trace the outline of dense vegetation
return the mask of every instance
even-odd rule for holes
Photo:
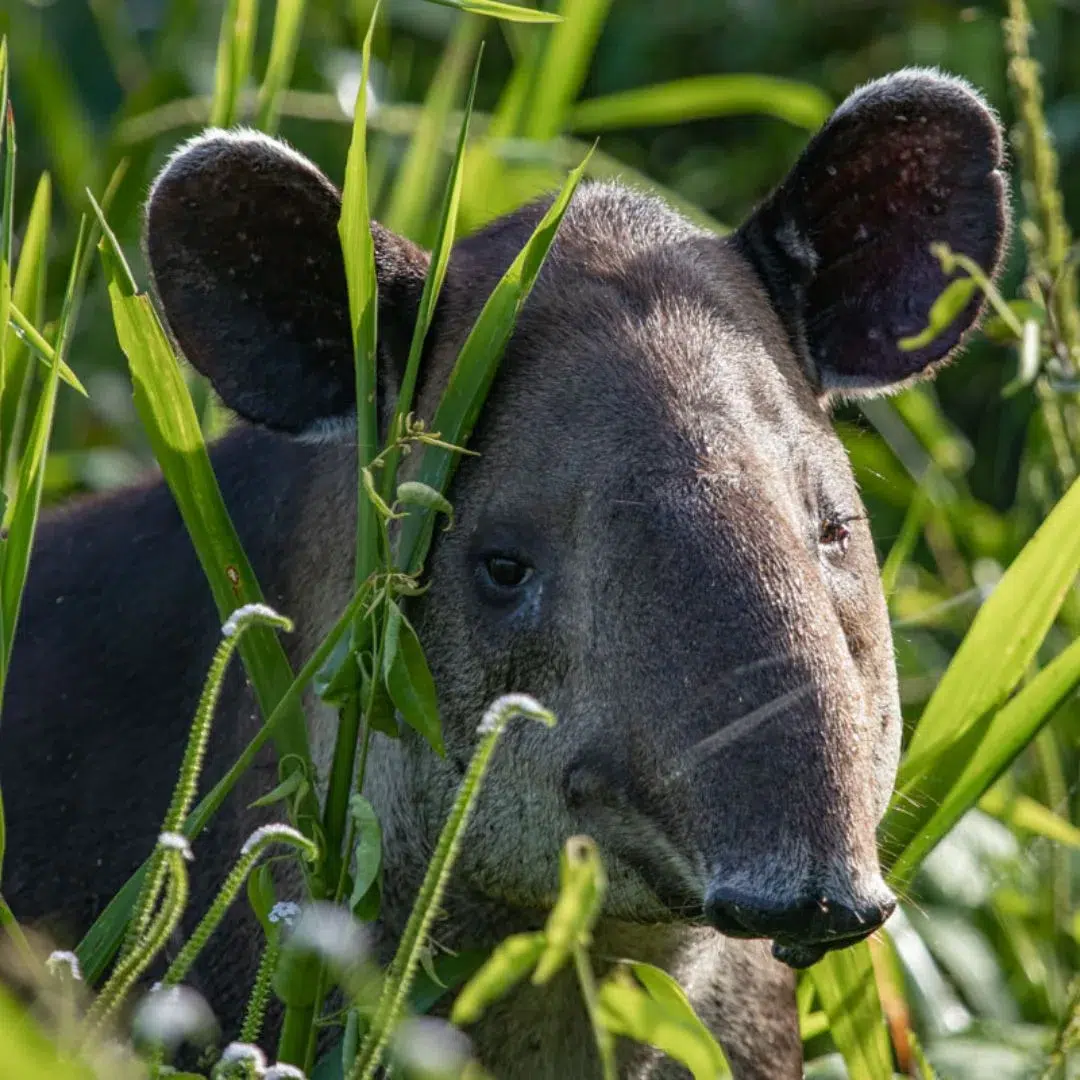
[[[374,217],[434,248],[544,190],[570,190],[595,135],[601,138],[584,171],[658,188],[693,218],[718,229],[736,221],[782,174],[833,104],[860,82],[906,64],[934,64],[967,77],[987,94],[1013,130],[1018,222],[1009,268],[984,335],[937,383],[837,414],[874,525],[896,638],[909,745],[896,802],[882,829],[882,853],[908,902],[880,939],[825,959],[803,979],[800,996],[809,1075],[987,1077],[1080,1077],[1080,811],[1079,598],[1073,584],[1080,562],[1080,332],[1070,220],[1080,213],[1080,68],[1070,61],[1080,43],[1080,17],[1065,1],[1031,3],[1038,70],[1029,59],[1024,5],[990,5],[568,0],[543,5],[565,17],[553,26],[462,14],[467,1],[388,0],[373,27],[367,109],[353,119],[372,4],[318,0],[208,5],[192,0],[39,5],[10,0],[0,12],[14,120],[5,130],[3,213],[0,289],[4,350],[0,402],[0,469],[8,499],[0,561],[0,673],[6,669],[37,504],[127,483],[156,457],[183,506],[206,475],[171,476],[170,437],[195,450],[228,421],[189,372],[193,407],[149,307],[134,292],[147,280],[138,249],[140,201],[166,153],[205,123],[249,122],[284,135],[342,183],[354,212],[344,232],[356,296],[370,295],[363,192]],[[340,626],[389,626],[411,648],[392,603],[422,559],[426,534],[418,523],[392,553],[379,499],[366,499],[361,532],[382,542],[359,550],[358,596]],[[618,1009],[633,994],[678,1031],[669,1048],[710,1076],[724,1067],[657,975],[641,969],[638,981],[608,984],[601,1027],[645,1039]],[[125,959],[146,957],[184,872],[182,855],[166,845],[153,856],[155,891],[144,893],[118,969],[89,1015],[99,1027],[127,994]],[[565,854],[566,903],[528,961],[550,966],[580,950],[603,878],[588,848]],[[91,1055],[65,1057],[0,994],[0,1075],[92,1076]],[[370,917],[375,876],[365,805],[347,800],[351,758],[342,757],[331,851],[364,853],[342,898]],[[426,490],[397,491],[392,476],[400,448],[431,436],[403,422],[389,451],[366,464],[381,495],[434,515],[453,454],[433,446]],[[236,637],[267,712],[293,713],[291,752],[303,759],[300,716],[271,636]],[[325,989],[327,964],[359,1003],[375,1001],[378,975],[329,956],[308,967],[295,955],[290,976]],[[551,235],[542,227],[521,272],[490,311],[489,342],[503,339]],[[348,1056],[360,1048],[356,1076],[381,1053],[395,1020],[385,993],[366,1042],[356,1010],[344,1026]],[[84,977],[99,989],[111,949],[120,945],[133,898],[80,949]],[[244,565],[222,518],[190,512],[187,526],[221,565]],[[372,700],[337,684],[331,695],[355,735]],[[304,1066],[315,1043],[294,1026],[275,1056]],[[410,956],[390,973],[391,990],[412,979],[425,942],[419,925]],[[166,832],[201,820],[182,784]],[[450,409],[435,426],[444,440],[465,441],[470,422]],[[98,261],[89,188],[113,231]],[[283,794],[295,822],[311,789],[285,776]],[[52,1037],[69,1051],[73,1021],[54,999]],[[469,141],[457,142],[481,43]],[[68,1000],[70,979],[41,975],[44,996]],[[497,361],[497,348],[466,356],[466,375]],[[211,581],[224,615],[235,602],[231,581]],[[110,1062],[100,1075],[145,1074],[137,1062]],[[268,922],[267,973],[283,953]],[[440,867],[437,860],[423,901],[434,910]],[[437,742],[422,703],[411,720]],[[960,266],[960,290],[980,287]],[[248,895],[268,915],[265,889]],[[281,834],[305,853],[311,839]],[[87,396],[65,387],[74,371]],[[128,364],[141,391],[132,404]],[[361,358],[368,325],[356,328]]]

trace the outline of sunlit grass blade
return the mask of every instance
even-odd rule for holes
[[[983,717],[928,762],[926,772],[902,771],[902,782],[881,826],[885,864],[891,864],[889,879],[901,887],[908,882],[919,864],[965,812],[972,807],[1031,740],[1056,709],[1080,683],[1080,641],[1075,642],[1049,664],[1007,704],[991,716]]]
[[[70,345],[90,263],[91,239],[96,233],[84,217],[81,223],[56,333],[53,361],[36,405],[29,435],[18,467],[14,497],[6,508],[5,521],[7,540],[3,547],[3,565],[0,580],[0,626],[3,646],[0,650],[0,695],[5,685],[15,630],[30,559],[30,552],[38,517],[59,381],[60,363]]]
[[[432,424],[443,440],[457,446],[465,446],[475,424],[521,309],[528,297],[556,236],[560,224],[587,166],[588,156],[570,175],[526,244],[488,298],[458,357]],[[401,530],[398,552],[398,565],[411,572],[422,566],[435,512],[410,510]],[[417,479],[438,491],[445,493],[459,455],[443,449],[427,446]]]
[[[12,297],[13,240],[14,226],[14,181],[16,154],[15,127],[8,95],[7,41],[0,39],[0,148],[3,152],[3,178],[0,193],[0,397],[4,392],[8,366],[6,329],[8,322]],[[6,438],[5,432],[0,431],[0,442]]]
[[[834,103],[823,91],[809,84],[775,77],[739,74],[700,76],[625,91],[580,102],[570,111],[567,125],[571,130],[593,132],[658,124],[678,124],[693,120],[752,114],[774,116],[810,131],[815,131],[831,113]]]
[[[237,123],[240,113],[242,94],[251,69],[258,15],[258,0],[227,0],[221,23],[215,72],[215,83],[210,115],[210,126],[230,127]]]
[[[429,238],[424,234],[437,176],[442,136],[448,125],[451,112],[460,95],[472,61],[483,36],[484,22],[476,16],[465,16],[460,19],[443,53],[394,184],[388,209],[381,219],[391,229],[425,244]]]
[[[498,0],[429,0],[434,3],[466,12],[521,23],[550,23],[559,21],[560,15],[536,9],[523,7]]]
[[[9,308],[8,332],[16,337],[18,342],[30,348],[47,369],[51,368],[55,360],[55,350],[36,328],[30,318],[26,316],[19,306],[13,295],[13,301]],[[67,363],[61,359],[58,366],[60,379],[83,396],[88,397],[86,389]]]
[[[51,219],[51,185],[47,174],[43,174],[38,184],[24,231],[18,264],[13,281],[8,319],[14,310],[27,315],[32,324],[43,318],[47,265],[45,257]],[[23,420],[28,403],[27,396],[32,385],[32,367],[26,355],[26,346],[12,326],[0,323],[3,334],[3,361],[7,391],[0,400],[0,483],[6,491],[13,479],[9,472],[18,455],[18,448],[22,435]]]
[[[831,952],[809,970],[822,1005],[830,1020],[830,1033],[845,1062],[850,1080],[889,1080],[893,1077],[892,1058],[869,946],[865,941],[854,946]]]
[[[1041,836],[1063,846],[1080,850],[1080,829],[1060,814],[1028,796],[1020,794],[1009,796],[998,786],[987,792],[978,802],[978,809],[996,818],[1015,830]]]
[[[543,56],[532,87],[521,132],[527,138],[543,140],[553,137],[565,129],[569,110],[584,84],[596,45],[612,0],[561,0],[558,11],[563,20],[549,31]]]
[[[1001,705],[1026,673],[1080,568],[1080,483],[1067,492],[1014,561],[977,614],[969,630],[926,707],[910,743],[900,774],[900,786],[907,786],[913,776],[930,772],[929,765],[946,747],[959,741],[979,718]]]
[[[370,465],[378,450],[378,430],[376,372],[377,317],[377,279],[368,194],[367,153],[367,100],[372,40],[379,10],[377,1],[363,45],[361,78],[355,102],[353,130],[347,160],[339,232],[346,273],[355,362],[357,429],[359,475]],[[356,575],[358,585],[376,568],[378,532],[374,507],[360,484],[359,490],[356,550]]]
[[[270,51],[265,74],[257,96],[255,111],[255,127],[271,134],[275,133],[279,124],[282,98],[290,83],[303,23],[305,0],[277,0]]]
[[[464,167],[472,113],[482,59],[482,49],[476,60],[466,102],[456,151],[451,167],[428,271],[418,311],[408,358],[397,399],[391,431],[398,430],[411,409],[424,345],[445,278],[457,232],[457,223],[465,171]],[[387,455],[382,493],[384,500],[391,500],[395,489],[400,450],[396,448]]]
[[[165,478],[173,494],[205,574],[222,621],[239,606],[262,601],[262,594],[224,504],[189,394],[176,359],[148,295],[139,292],[119,246],[95,203],[105,233],[100,247],[118,340],[127,358],[133,380],[135,405]],[[294,679],[279,638],[269,628],[257,627],[245,635],[239,649],[264,717],[270,716]],[[311,767],[305,718],[298,703],[277,723],[273,738],[284,771]],[[310,829],[318,816],[313,794],[309,796],[300,814],[299,827]]]

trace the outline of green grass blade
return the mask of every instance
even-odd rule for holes
[[[53,361],[36,407],[27,444],[18,468],[14,497],[8,507],[5,519],[8,533],[3,549],[3,565],[0,577],[0,633],[3,646],[0,650],[0,696],[5,685],[23,589],[28,571],[33,537],[38,518],[59,380],[60,363],[70,344],[89,268],[92,230],[84,217],[80,226],[56,334]]]
[[[25,313],[32,324],[43,319],[47,269],[46,250],[51,220],[51,185],[48,174],[42,174],[37,187],[23,234],[18,266],[15,273],[8,316],[15,312]],[[3,346],[7,391],[0,400],[0,482],[6,491],[15,478],[9,474],[18,456],[33,370],[26,352],[27,345],[10,324],[5,329]]]
[[[8,322],[12,297],[12,279],[14,216],[14,177],[16,156],[15,129],[13,116],[8,96],[7,39],[0,41],[0,147],[3,151],[4,164],[2,190],[0,194],[0,397],[2,397],[6,383],[8,365],[6,329]],[[0,430],[0,442],[6,440],[6,434]]]
[[[448,126],[450,114],[460,94],[474,56],[481,42],[485,23],[478,18],[466,16],[459,21],[444,51],[395,182],[389,206],[383,220],[388,228],[424,243],[429,239],[424,234],[438,168],[442,135]]]
[[[519,23],[551,23],[559,21],[559,16],[553,13],[522,7],[497,0],[429,0],[434,3],[466,12]]]
[[[55,350],[40,333],[29,318],[21,310],[13,295],[13,301],[9,307],[8,333],[12,333],[24,344],[28,346],[48,369],[55,363]],[[86,389],[67,363],[62,360],[59,363],[59,378],[85,397],[89,396]]]
[[[542,60],[533,83],[521,132],[527,138],[542,140],[551,138],[565,130],[569,110],[583,86],[596,45],[612,0],[562,0],[558,10],[563,19],[549,34]]]
[[[818,129],[832,112],[833,102],[824,92],[809,84],[775,77],[741,74],[700,76],[630,90],[581,102],[569,112],[568,126],[571,130],[593,132],[661,124],[677,124],[693,120],[752,114],[771,115],[810,131]]]
[[[242,93],[251,70],[258,13],[258,0],[227,0],[221,23],[215,72],[215,84],[210,116],[210,126],[231,127],[239,121]]]
[[[270,50],[266,71],[257,97],[255,113],[255,126],[271,135],[276,132],[279,124],[282,98],[290,83],[303,23],[305,0],[277,0]]]
[[[829,953],[809,970],[822,1005],[829,1018],[831,1035],[845,1062],[850,1080],[890,1080],[893,1076],[892,1057],[876,982],[869,945],[863,941],[854,946]]]
[[[568,177],[562,189],[524,247],[488,298],[458,357],[431,427],[446,441],[457,446],[465,446],[478,417],[521,308],[527,299],[554,240],[560,224],[588,164],[588,156]],[[435,513],[430,510],[410,510],[401,530],[398,564],[411,572],[422,565]],[[426,449],[417,480],[445,494],[459,455],[430,445]]]
[[[928,765],[929,772],[909,775],[900,786],[882,824],[886,862],[891,862],[890,881],[902,888],[911,878],[915,869],[958,820],[981,797],[1052,716],[1057,707],[1080,685],[1080,641],[1076,641],[1042,670],[1010,702],[989,718],[982,718],[940,751]]]
[[[238,606],[262,601],[262,594],[224,504],[189,393],[177,361],[149,298],[138,290],[116,240],[95,203],[105,233],[100,247],[118,341],[128,360],[134,386],[135,405],[164,476],[172,492],[202,566],[222,621]],[[294,679],[277,634],[264,626],[249,630],[240,645],[240,652],[264,717],[270,716]],[[298,704],[277,725],[273,738],[284,771],[311,767],[306,721]],[[298,826],[309,831],[318,815],[313,793],[300,811]]]
[[[455,155],[451,168],[428,271],[419,306],[408,358],[398,395],[391,431],[397,431],[411,408],[424,344],[445,278],[455,240],[465,172],[464,166],[471,119],[482,58],[482,50],[477,57],[467,98]],[[387,455],[382,493],[384,500],[392,502],[401,450],[396,448]]]
[[[1074,484],[1024,547],[980,609],[921,717],[900,772],[900,787],[908,786],[913,776],[930,773],[930,764],[950,745],[962,739],[979,718],[1002,705],[1028,669],[1080,568],[1080,484]]]
[[[355,361],[358,456],[358,473],[360,477],[378,452],[377,375],[377,281],[368,194],[366,114],[371,48],[379,7],[377,1],[364,42],[361,79],[355,102],[353,131],[347,160],[339,232],[346,272]],[[356,576],[358,585],[376,569],[378,532],[374,507],[366,495],[361,482],[358,491]]]

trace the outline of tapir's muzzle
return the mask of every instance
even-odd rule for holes
[[[773,953],[776,958],[791,967],[801,969],[816,963],[826,952],[846,947],[866,938],[881,926],[895,908],[896,898],[878,875],[857,901],[832,897],[824,890],[809,892],[786,903],[727,887],[720,881],[713,881],[706,895],[705,915],[710,925],[727,936],[742,938],[770,938],[774,940]]]

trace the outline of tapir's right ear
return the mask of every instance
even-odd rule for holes
[[[355,412],[355,377],[345,274],[337,227],[341,203],[337,190],[310,162],[280,142],[253,132],[214,131],[186,143],[170,160],[151,189],[146,212],[145,245],[155,291],[169,328],[188,361],[209,378],[227,406],[251,421],[298,435]],[[386,344],[396,338],[408,340],[427,269],[427,256],[417,246],[373,225],[379,288],[381,391],[395,391],[393,372],[387,372]]]

